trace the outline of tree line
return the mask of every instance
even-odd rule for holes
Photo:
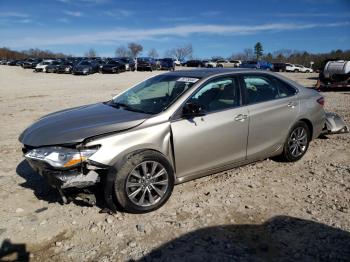
[[[47,50],[36,49],[32,49],[21,51],[11,50],[10,48],[4,47],[0,49],[0,58],[7,59],[16,59],[37,58],[63,58],[68,56],[68,55],[61,53],[57,53]]]
[[[263,47],[262,43],[258,42],[254,46],[254,48],[247,48],[240,52],[232,54],[228,59],[241,60],[263,60],[271,62],[283,62],[297,64],[301,64],[306,66],[310,66],[310,62],[313,62],[313,69],[323,69],[326,61],[331,60],[350,60],[350,50],[340,50],[340,49],[325,53],[310,53],[305,51],[301,51],[289,49],[283,49],[272,52],[264,53]],[[62,58],[71,56],[61,53],[56,53],[49,50],[32,49],[21,51],[12,50],[6,47],[0,48],[0,58],[7,59],[43,58]],[[137,58],[144,50],[143,45],[133,42],[131,42],[126,45],[122,45],[116,48],[115,52],[115,56],[120,57],[128,57]],[[164,56],[179,59],[177,60],[193,59],[193,49],[192,44],[187,44],[167,50],[164,54]],[[146,55],[153,58],[158,58],[159,54],[155,48],[151,48]],[[95,49],[90,49],[85,54],[86,57],[97,57],[98,55]],[[225,58],[221,56],[214,56],[210,59],[216,60]]]

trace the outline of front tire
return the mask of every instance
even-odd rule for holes
[[[284,145],[283,152],[281,156],[282,160],[286,161],[287,162],[293,162],[297,161],[302,158],[305,154],[309,146],[309,143],[311,139],[311,133],[309,128],[305,122],[299,121],[294,125],[289,133],[286,141]]]
[[[130,156],[117,173],[114,184],[114,189],[117,202],[126,211],[132,213],[146,213],[158,209],[167,202],[172,192],[174,185],[174,173],[172,168],[167,159],[161,154],[157,152],[149,150],[147,150]]]

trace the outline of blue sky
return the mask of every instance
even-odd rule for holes
[[[100,56],[112,56],[117,47],[133,41],[144,45],[143,55],[147,55],[150,48],[157,48],[159,55],[164,55],[167,50],[181,45],[192,43],[195,57],[207,58],[215,55],[228,56],[253,46],[258,41],[262,42],[265,52],[282,49],[305,50],[311,52],[325,52],[335,49],[350,49],[350,0],[295,0],[291,1],[275,0],[247,0],[243,1],[225,0],[172,0],[124,0],[120,1],[102,0],[0,0],[0,45],[19,50],[39,48],[75,55],[82,55],[90,48],[94,48]]]

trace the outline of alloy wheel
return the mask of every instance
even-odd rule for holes
[[[169,183],[169,177],[168,173],[162,164],[158,162],[154,161],[144,161],[137,165],[129,174],[127,178],[125,186],[127,195],[130,201],[136,205],[141,207],[145,207],[154,205],[160,201],[163,197],[168,189]]]
[[[297,127],[299,128],[294,129],[289,138],[288,147],[290,154],[294,157],[298,157],[303,154],[304,154],[307,148],[308,138],[307,130],[306,129],[302,127]]]

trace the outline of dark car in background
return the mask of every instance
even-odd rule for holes
[[[286,70],[286,63],[283,63],[279,62],[277,63],[273,63],[273,70],[276,72],[285,72]]]
[[[155,59],[148,57],[139,57],[141,58],[137,58],[137,66],[136,70],[139,71],[152,71],[157,69],[157,65]]]
[[[170,58],[162,58],[164,59],[159,59],[159,69],[162,70],[168,70],[173,71],[175,70],[175,66],[174,59]]]
[[[25,60],[22,64],[22,68],[27,69],[34,69],[38,63],[39,63],[43,60],[41,59],[29,59]]]
[[[76,75],[80,74],[81,75],[86,75],[98,72],[99,68],[99,65],[95,62],[93,61],[83,60],[73,67],[72,74]]]
[[[126,70],[127,71],[135,71],[136,67],[135,69],[135,63],[134,59],[133,59],[129,57],[121,57],[117,58],[117,59],[125,64]]]
[[[101,69],[100,67],[100,72],[103,73],[118,73],[126,71],[126,65],[122,62],[119,60],[109,60],[106,64],[102,65]]]
[[[259,69],[270,71],[273,70],[273,64],[269,62],[265,61],[243,61],[241,65],[239,66],[242,68]]]
[[[56,73],[58,69],[58,67],[61,63],[61,61],[57,60],[54,61],[49,65],[46,67],[46,73]]]
[[[12,66],[16,66],[18,61],[20,60],[9,60],[7,63],[7,65]]]
[[[60,63],[57,67],[56,73],[65,73],[69,74],[72,73],[72,68],[73,70],[74,63],[70,61],[64,61]]]
[[[184,65],[188,67],[205,67],[205,63],[201,60],[188,60]]]

